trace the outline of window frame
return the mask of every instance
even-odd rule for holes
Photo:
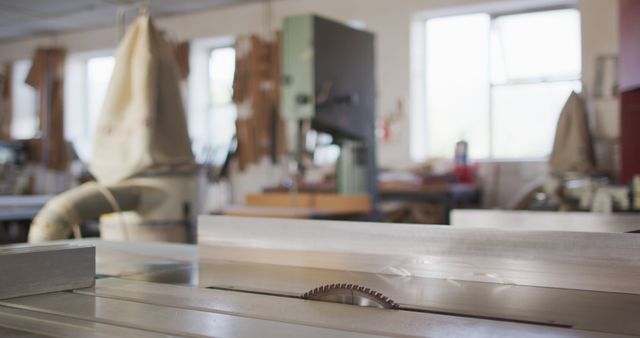
[[[492,4],[435,10],[415,14],[411,24],[410,49],[410,98],[411,105],[410,114],[410,131],[409,144],[411,161],[415,163],[421,163],[438,157],[429,155],[430,149],[426,136],[428,111],[426,90],[428,85],[425,75],[427,71],[425,59],[427,61],[426,31],[427,21],[433,19],[476,14],[485,14],[489,16],[490,34],[494,30],[496,19],[505,16],[572,9],[582,15],[576,0],[549,0],[536,4],[524,1],[510,4]],[[579,81],[584,89],[583,66],[577,76],[550,78],[525,78],[501,84],[494,83],[492,76],[492,65],[489,61],[488,97],[489,101],[488,111],[489,141],[489,157],[474,159],[479,162],[526,162],[546,160],[546,157],[495,157],[493,146],[493,96],[494,88],[508,86]],[[493,50],[489,44],[489,53]],[[422,144],[420,148],[415,145]],[[582,58],[582,48],[580,52]]]

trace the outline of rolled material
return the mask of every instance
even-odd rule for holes
[[[143,193],[158,195],[158,201],[163,201],[165,193],[158,188],[125,181],[119,184],[107,187],[94,182],[86,183],[76,188],[67,191],[50,200],[38,214],[31,225],[28,239],[30,243],[62,239],[68,238],[72,231],[73,227],[89,219],[97,218],[101,215],[112,212],[133,210],[137,209]]]

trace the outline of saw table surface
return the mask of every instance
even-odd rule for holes
[[[533,337],[611,337],[640,335],[640,324],[635,318],[640,309],[640,295],[427,278],[324,269],[224,261],[198,262],[197,247],[192,245],[161,243],[131,243],[82,240],[82,244],[96,245],[96,272],[99,277],[92,288],[7,299],[0,302],[0,326],[7,332],[22,332],[27,337],[157,337],[161,336],[216,337],[374,337],[383,336],[416,337],[506,336]],[[298,299],[302,293],[320,285],[339,282],[357,283],[379,291],[400,303],[404,310],[376,309]]]

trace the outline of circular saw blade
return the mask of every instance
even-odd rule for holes
[[[359,285],[343,283],[341,284],[328,284],[313,289],[303,294],[301,298],[306,299],[354,305],[390,309],[395,309],[399,308],[398,304],[388,297],[381,293]]]

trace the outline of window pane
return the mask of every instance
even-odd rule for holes
[[[198,163],[205,163],[218,166],[222,165],[232,144],[232,138],[235,133],[235,123],[237,114],[235,105],[231,104],[224,105],[214,105],[207,114],[202,115],[197,124],[197,128],[192,128],[192,148]]]
[[[555,135],[556,125],[560,112],[572,90],[579,91],[581,85],[579,81],[566,81],[568,82],[544,83],[525,85],[499,86],[494,88],[492,98],[493,136],[493,157],[500,158],[536,158],[545,157],[550,154]]]
[[[20,60],[13,63],[13,77],[12,81],[13,95],[13,117],[11,129],[11,134],[14,139],[29,139],[35,137],[39,128],[39,122],[37,102],[37,91],[32,87],[26,84],[25,81],[31,66],[31,60]]]
[[[212,104],[222,104],[231,103],[233,91],[233,80],[235,68],[235,49],[231,47],[225,48],[216,48],[211,53],[209,63],[209,80],[211,100]]]
[[[453,157],[456,142],[463,139],[469,142],[470,157],[481,158],[488,157],[489,153],[489,59],[489,40],[490,18],[487,14],[470,15],[431,19],[426,22],[426,71],[427,157]]]
[[[235,69],[235,49],[231,47],[223,47],[204,52],[207,58],[201,69],[207,73],[204,78],[197,77],[196,85],[204,84],[205,91],[202,96],[207,97],[203,101],[202,108],[193,109],[190,113],[190,124],[189,128],[192,139],[192,148],[198,162],[216,165],[222,165],[231,144],[232,137],[235,133],[235,123],[237,115],[236,108],[232,101],[233,89],[233,81]],[[201,63],[196,63],[197,68]],[[208,86],[203,82],[208,81]]]
[[[90,58],[87,62],[87,101],[88,117],[86,131],[88,136],[93,136],[102,108],[103,103],[115,63],[115,58],[112,56]]]
[[[228,144],[235,133],[236,109],[233,104],[229,104],[225,105],[214,106],[211,113],[215,117],[211,124],[209,139],[213,145]]]
[[[573,9],[550,11],[500,16],[494,19],[492,34],[492,79],[494,83],[501,83],[509,80],[531,78],[538,78],[579,77],[581,70],[581,52],[580,19],[579,12]]]

